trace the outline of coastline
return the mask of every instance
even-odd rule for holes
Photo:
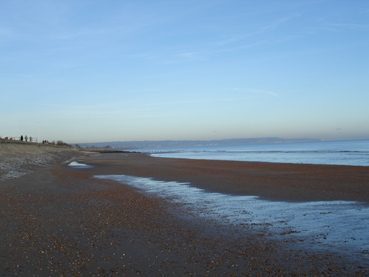
[[[112,154],[96,155],[80,159],[81,161],[94,166],[93,175],[123,174],[141,177],[147,177],[165,181],[187,182],[200,188],[213,192],[238,195],[251,195],[270,200],[289,201],[312,201],[343,200],[369,203],[369,167],[332,165],[293,164],[258,162],[249,162],[181,159],[152,157],[145,154],[133,153],[126,153],[122,154]]]
[[[241,231],[233,226],[220,226],[216,222],[198,219],[186,213],[181,207],[158,198],[148,196],[132,188],[113,181],[93,178],[100,174],[125,174],[169,180],[190,182],[206,190],[238,195],[259,191],[259,196],[276,200],[301,201],[308,199],[318,200],[322,197],[334,199],[340,195],[355,201],[361,198],[354,192],[359,186],[348,188],[341,194],[337,194],[328,187],[321,188],[322,183],[339,172],[331,186],[337,185],[339,180],[355,180],[354,176],[360,173],[359,181],[367,181],[368,176],[356,168],[346,168],[338,167],[327,171],[327,167],[235,162],[180,160],[154,158],[135,153],[66,152],[45,166],[36,167],[25,176],[0,181],[0,207],[2,214],[0,221],[1,244],[0,249],[1,275],[53,274],[72,275],[110,275],[114,274],[139,275],[222,275],[265,274],[273,275],[290,274],[369,274],[369,266],[356,260],[350,260],[334,252],[324,251],[317,252],[307,249],[299,249],[286,233],[285,240],[275,241],[270,238],[267,230],[245,225]],[[316,180],[307,175],[312,172],[318,172],[315,185],[305,190],[292,185],[297,180]],[[68,167],[64,162],[69,160],[84,162],[93,167],[84,169]],[[265,192],[273,184],[274,192],[269,195]],[[314,190],[319,189],[327,191],[321,196]],[[278,193],[281,189],[288,192]]]

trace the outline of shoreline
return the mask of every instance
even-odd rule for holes
[[[345,164],[323,163],[319,163],[289,162],[267,161],[247,160],[243,160],[221,159],[203,158],[187,157],[166,157],[165,155],[161,156],[161,154],[166,154],[164,153],[156,153],[140,152],[136,152],[126,151],[126,153],[136,153],[146,155],[154,158],[171,159],[188,160],[213,161],[230,162],[254,163],[271,164],[277,164],[298,165],[307,165],[328,166],[344,166],[361,167],[365,167],[369,168],[369,163],[368,165],[350,164]],[[119,151],[115,152],[110,152],[113,153],[119,153]],[[170,153],[172,152],[167,152]]]
[[[279,162],[260,161],[256,161],[250,160],[251,161],[241,160],[212,159],[200,158],[188,158],[182,157],[178,158],[174,157],[165,157],[155,156],[156,154],[149,153],[143,152],[119,151],[115,151],[117,152],[105,152],[108,153],[123,153],[140,154],[145,155],[149,157],[156,158],[169,159],[190,160],[210,161],[227,162],[236,162],[258,164],[256,163],[265,164],[278,164],[291,165],[322,166],[330,166],[351,167],[360,167],[369,168],[369,165],[359,165],[341,164],[319,163],[307,163]]]
[[[170,181],[187,182],[194,186],[213,192],[237,195],[246,195],[257,196],[263,199],[281,201],[289,201],[293,202],[310,201],[344,200],[362,202],[369,204],[369,167],[333,165],[293,164],[282,163],[248,162],[209,160],[165,158],[159,158],[139,153],[126,153],[124,154],[105,154],[82,158],[80,161],[95,166],[92,170],[94,175],[122,174],[132,176],[153,178],[164,181]]]

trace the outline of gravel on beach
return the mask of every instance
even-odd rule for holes
[[[179,205],[172,204],[156,198],[149,197],[129,187],[110,181],[92,178],[99,168],[84,170],[70,168],[59,162],[40,167],[19,178],[2,180],[0,184],[0,234],[1,238],[0,253],[0,272],[1,276],[28,275],[73,276],[87,275],[91,276],[134,275],[154,276],[163,275],[203,275],[207,276],[222,275],[233,276],[255,274],[279,275],[286,274],[332,275],[353,274],[369,274],[369,270],[332,253],[317,253],[294,248],[290,241],[270,241],[264,232],[255,232],[250,225],[241,230],[230,226],[220,226],[215,222],[198,219],[189,214]],[[106,163],[103,171],[115,170]]]

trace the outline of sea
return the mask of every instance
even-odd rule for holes
[[[356,166],[369,166],[369,139],[361,140],[289,140],[274,138],[267,138],[265,139],[240,139],[209,141],[152,141],[130,142],[118,142],[108,144],[115,148],[146,153],[156,157],[175,158],[198,159],[216,160],[247,161],[283,163],[312,164],[347,165]]]

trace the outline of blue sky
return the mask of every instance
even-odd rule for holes
[[[329,138],[369,138],[369,0],[344,1],[334,0],[237,1],[233,0],[139,1],[93,1],[89,0],[69,1],[36,1],[2,0],[0,5],[0,136],[16,136],[26,134],[41,138],[60,139],[70,142],[85,142],[119,140],[208,139],[276,136],[290,138],[302,137]]]

